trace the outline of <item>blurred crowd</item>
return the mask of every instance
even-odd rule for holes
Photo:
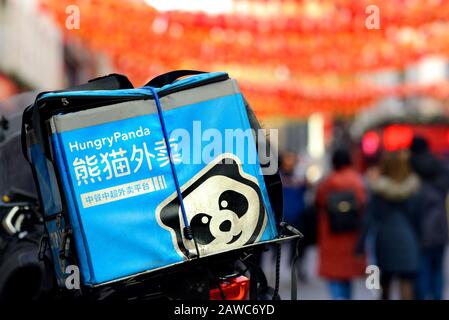
[[[443,269],[445,248],[449,240],[447,198],[449,187],[449,172],[444,162],[433,155],[425,138],[415,135],[410,148],[392,152],[384,151],[378,162],[362,172],[354,166],[349,148],[335,148],[330,159],[331,171],[316,184],[308,184],[301,169],[304,161],[296,153],[286,152],[281,155],[280,169],[284,187],[284,219],[301,230],[305,237],[299,242],[297,250],[290,250],[292,256],[296,251],[299,255],[299,270],[301,270],[301,259],[308,245],[316,245],[318,250],[318,274],[325,280],[331,299],[352,299],[354,279],[371,277],[368,282],[375,289],[380,289],[382,299],[392,299],[392,282],[399,283],[399,299],[442,299],[445,279]]]

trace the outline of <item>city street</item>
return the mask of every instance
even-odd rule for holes
[[[207,319],[206,310],[182,304],[184,300],[206,301],[243,300],[249,309],[229,314],[253,316],[273,315],[279,320],[292,313],[288,309],[274,315],[257,307],[277,305],[270,298],[291,299],[292,282],[297,300],[359,300],[378,305],[378,300],[449,300],[449,0],[188,0],[0,0],[0,303],[46,301],[58,306],[62,302],[130,302],[173,301],[180,304],[172,316],[197,315]],[[351,312],[348,303],[312,302],[314,315],[328,304]],[[286,241],[298,235],[297,228],[303,235],[298,247]],[[293,251],[301,253],[292,270]],[[295,307],[307,303],[281,303]],[[281,257],[274,251],[282,247]]]
[[[306,252],[302,267],[304,278],[299,280],[298,289],[298,299],[303,300],[325,300],[330,299],[325,281],[317,275],[317,251],[316,247],[309,247]],[[290,299],[291,294],[290,269],[285,253],[281,261],[281,268],[280,291],[281,298],[286,300]],[[374,300],[379,297],[380,292],[368,290],[365,286],[365,279],[360,278],[353,281],[353,299],[358,300]],[[275,271],[274,258],[270,258],[271,252],[267,253],[263,263],[263,267],[267,275],[270,285],[274,285],[274,277]],[[447,248],[445,258],[445,267],[444,267],[446,279],[449,277],[449,248]],[[397,283],[394,283],[392,290],[393,298],[398,300],[399,296]],[[449,299],[449,283],[446,281],[444,299]]]

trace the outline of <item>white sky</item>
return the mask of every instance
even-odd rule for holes
[[[186,11],[201,11],[210,14],[218,14],[223,13],[232,12],[233,8],[233,0],[218,0],[220,1],[212,0],[144,0],[147,4],[152,6],[158,10],[163,11],[177,10]]]

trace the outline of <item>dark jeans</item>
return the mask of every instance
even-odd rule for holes
[[[441,300],[444,286],[443,271],[443,262],[445,247],[446,246],[442,245],[437,247],[427,248],[422,250],[419,273],[416,282],[416,298],[422,300],[426,299]]]

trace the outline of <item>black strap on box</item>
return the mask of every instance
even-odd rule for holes
[[[166,146],[170,165],[179,202],[183,219],[184,224],[183,235],[186,239],[194,241],[195,248],[197,253],[197,258],[199,258],[199,250],[192,230],[188,219],[184,204],[182,193],[177,174],[175,166],[172,155],[171,145],[170,144],[168,132],[166,126],[160,101],[158,94],[155,88],[151,87],[145,87],[150,90],[153,95],[154,99],[158,112],[159,117]]]

